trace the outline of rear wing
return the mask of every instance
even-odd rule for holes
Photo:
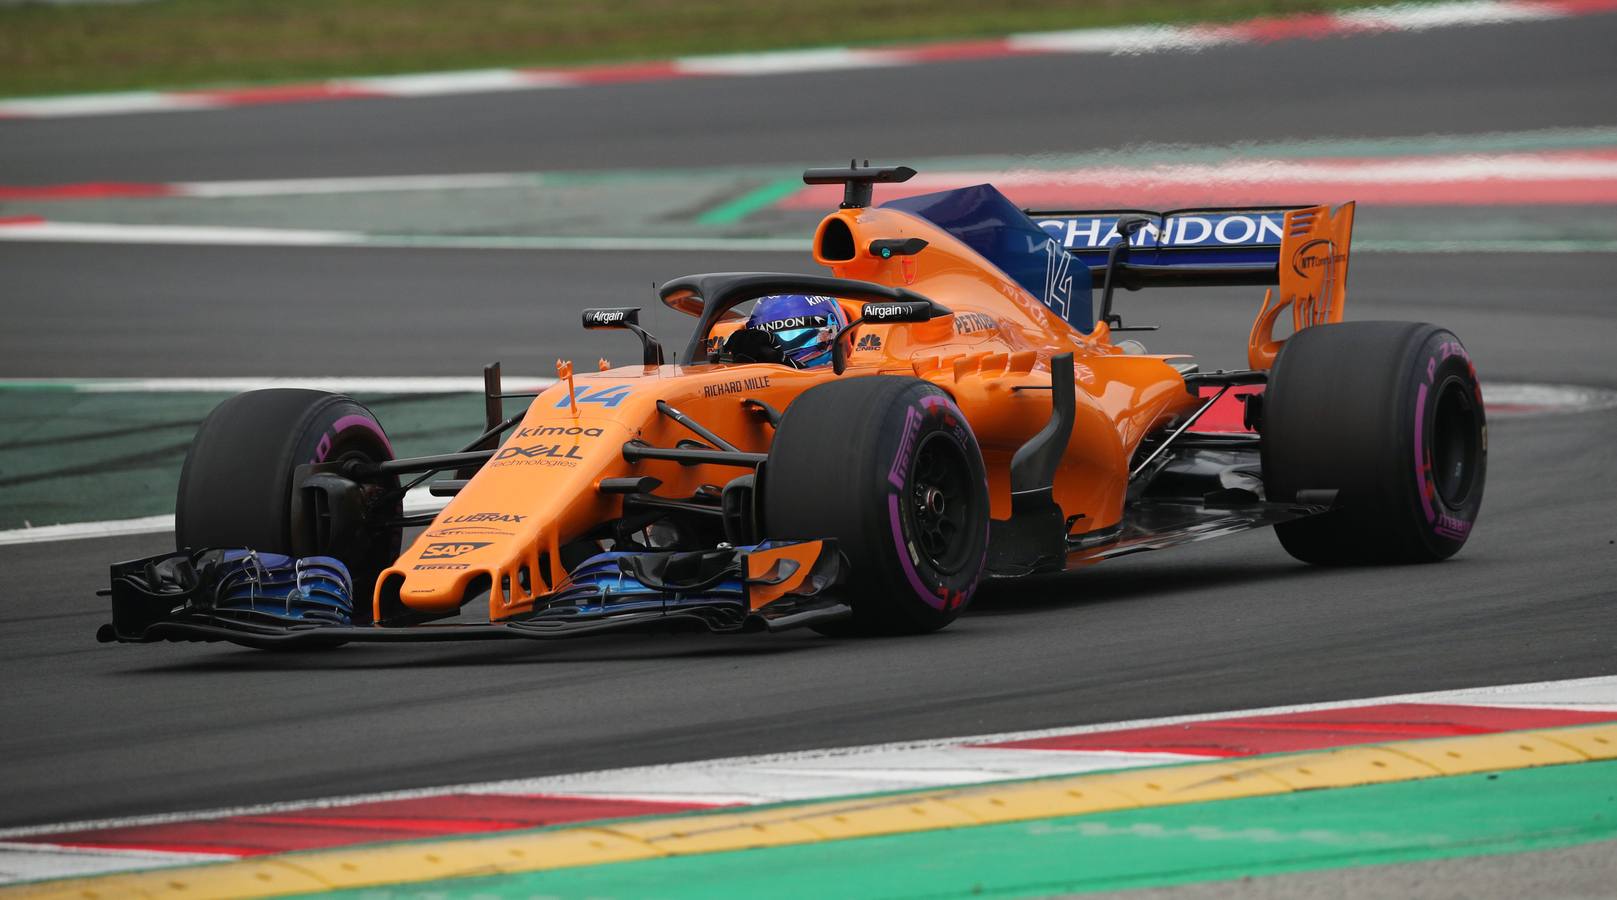
[[[1269,369],[1283,341],[1272,336],[1279,314],[1289,306],[1292,310],[1293,330],[1342,320],[1354,206],[1350,201],[1333,212],[1327,206],[1194,208],[1165,211],[1131,210],[1026,210],[1031,219],[1089,268],[1095,283],[1102,285],[1101,320],[1117,325],[1110,308],[1114,289],[1136,290],[1148,287],[1217,286],[1270,286],[1249,338],[1249,363],[1253,369]],[[1132,235],[1125,241],[1119,225]]]

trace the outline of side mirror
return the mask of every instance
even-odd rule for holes
[[[638,327],[639,307],[633,308],[599,308],[585,309],[582,315],[583,327],[590,330],[599,329],[627,329],[632,326]]]
[[[640,308],[635,308],[594,308],[584,310],[582,314],[583,327],[588,330],[609,329],[631,330],[641,341],[643,354],[643,366],[658,366],[664,364],[664,349],[656,338],[640,327],[638,320]]]

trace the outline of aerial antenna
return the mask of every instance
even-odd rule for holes
[[[900,183],[908,180],[916,174],[914,169],[904,166],[889,166],[870,168],[868,159],[863,167],[858,166],[858,158],[852,158],[847,169],[823,168],[809,169],[804,172],[803,179],[806,184],[844,184],[844,196],[840,207],[844,209],[869,207],[872,202],[874,183]]]

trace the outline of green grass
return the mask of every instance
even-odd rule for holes
[[[1367,4],[1372,0],[1018,0],[1012,3],[952,0],[532,0],[159,0],[137,4],[0,6],[0,96],[146,88],[173,88],[465,68],[588,63],[819,45],[961,38],[1034,30],[1291,14]]]

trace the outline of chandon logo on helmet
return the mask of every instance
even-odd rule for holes
[[[828,326],[829,318],[825,316],[797,315],[759,323],[753,327],[763,331],[771,332],[809,328],[823,328]]]

